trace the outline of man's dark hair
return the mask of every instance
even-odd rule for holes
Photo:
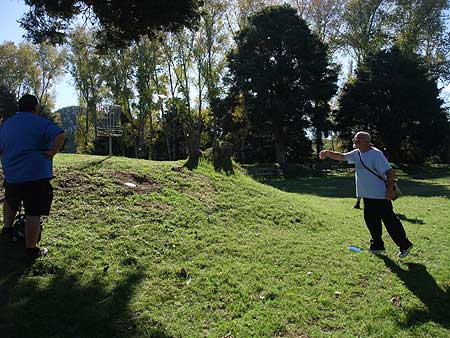
[[[26,94],[22,96],[19,101],[19,111],[30,112],[35,111],[37,108],[38,104],[38,100],[34,95]]]

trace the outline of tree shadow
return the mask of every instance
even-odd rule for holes
[[[446,165],[416,165],[398,164],[397,167],[414,179],[431,179],[443,177],[450,177],[450,166]]]
[[[262,182],[283,191],[292,193],[307,194],[325,197],[334,197],[351,198],[355,197],[355,184],[354,177],[350,176],[329,176],[327,177],[312,177],[292,179],[267,179]],[[400,187],[402,191],[402,196],[438,197],[445,197],[450,199],[450,186],[416,181],[405,179],[400,179]]]
[[[293,193],[316,195],[323,197],[346,197],[350,198],[355,196],[355,185],[354,178],[349,176],[334,176],[330,177],[313,177],[290,179],[266,179],[260,182],[264,183],[283,191]]]
[[[106,156],[106,157],[100,160],[98,160],[86,162],[81,165],[77,165],[78,170],[82,170],[81,171],[90,169],[94,169],[100,167],[103,163],[104,162],[111,158],[111,156]]]
[[[166,333],[164,326],[156,321],[150,321],[150,327],[145,327],[145,333],[141,331],[136,320],[138,316],[130,309],[129,304],[135,290],[144,276],[143,271],[138,268],[116,283],[114,287],[108,287],[100,274],[91,279],[71,273],[69,269],[62,269],[56,266],[47,257],[33,262],[26,259],[23,248],[11,243],[11,246],[1,240],[0,247],[0,329],[2,338],[41,337],[65,337],[69,338],[84,337],[121,337],[128,338],[141,337],[166,338],[171,336]]]
[[[424,265],[415,263],[406,263],[408,270],[404,269],[389,258],[385,256],[379,255],[378,257],[384,260],[387,267],[398,276],[409,290],[425,305],[425,309],[415,309],[409,310],[406,314],[406,321],[399,324],[405,327],[415,326],[430,321],[432,321],[448,329],[450,328],[450,318],[448,314],[450,313],[450,288],[448,287],[444,290],[439,287],[431,274],[429,273]]]

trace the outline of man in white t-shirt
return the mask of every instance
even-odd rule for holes
[[[335,160],[344,161],[355,164],[356,172],[355,176],[356,182],[356,195],[363,198],[364,202],[364,219],[372,237],[370,247],[370,251],[378,254],[384,252],[384,243],[382,239],[382,221],[394,242],[399,246],[400,250],[398,256],[402,258],[408,255],[413,245],[408,239],[405,231],[401,222],[393,211],[393,207],[391,201],[394,195],[394,188],[395,174],[392,168],[381,151],[371,145],[370,140],[370,135],[366,132],[358,132],[353,139],[355,150],[345,153],[341,153],[328,150],[324,150],[320,152],[319,156],[322,160],[328,157]]]

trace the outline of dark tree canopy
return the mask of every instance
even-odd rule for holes
[[[2,85],[0,85],[0,120],[4,121],[6,119],[12,116],[16,113],[18,108],[16,99],[14,93],[13,93],[6,87]]]
[[[350,141],[355,132],[366,129],[372,135],[374,144],[379,147],[386,147],[390,160],[407,162],[414,161],[421,161],[427,157],[438,154],[441,150],[449,131],[449,123],[448,116],[442,106],[443,102],[439,97],[439,92],[436,81],[430,74],[421,58],[415,55],[409,56],[404,55],[395,47],[390,50],[380,52],[370,57],[357,72],[356,78],[350,80],[345,86],[339,103],[340,107],[335,116],[336,128],[342,137]]]
[[[27,37],[36,42],[49,41],[54,44],[64,42],[66,35],[71,23],[80,15],[87,19],[93,20],[100,27],[99,35],[102,41],[102,45],[120,47],[144,35],[151,36],[157,31],[172,31],[184,26],[191,26],[197,23],[199,16],[199,6],[203,4],[201,0],[172,0],[168,1],[148,0],[67,0],[25,0],[26,4],[30,6],[30,10],[21,20],[21,25],[27,32]]]
[[[304,21],[299,17],[294,9],[288,6],[267,7],[250,19],[250,24],[236,36],[237,49],[230,54],[229,61],[230,74],[229,78],[236,96],[242,96],[245,113],[251,125],[251,134],[255,137],[259,135],[266,139],[271,136],[271,144],[275,144],[277,162],[283,166],[286,158],[299,156],[303,151],[310,152],[310,145],[305,147],[306,135],[305,129],[310,126],[312,121],[320,123],[319,114],[324,118],[327,116],[328,102],[336,90],[336,70],[329,64],[326,46],[313,35]]]

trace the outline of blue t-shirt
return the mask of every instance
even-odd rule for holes
[[[361,152],[357,149],[344,154],[345,160],[349,163],[354,163],[356,171],[355,177],[356,181],[356,196],[358,197],[376,199],[385,199],[386,189],[385,182],[365,168],[362,164],[358,153],[360,153],[362,160],[367,167],[385,179],[387,178],[385,174],[387,170],[391,169],[391,166],[383,154],[379,149],[372,147],[371,149],[365,152]]]
[[[50,149],[56,136],[64,131],[49,119],[27,112],[18,112],[16,115],[6,120],[0,127],[0,154],[4,178],[7,183],[19,183],[47,179],[53,178],[52,167],[52,161],[46,158],[42,152]]]

